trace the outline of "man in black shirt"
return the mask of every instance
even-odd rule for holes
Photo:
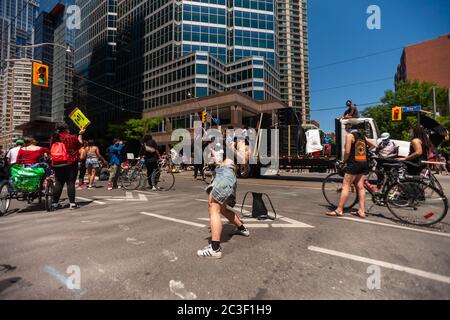
[[[143,139],[142,147],[141,148],[140,155],[144,157],[146,169],[147,169],[147,175],[149,187],[153,190],[157,190],[155,186],[153,186],[152,177],[153,172],[158,168],[158,161],[160,157],[157,144],[155,140],[153,139],[151,135],[145,135]]]

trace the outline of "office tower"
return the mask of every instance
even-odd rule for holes
[[[32,61],[29,59],[11,59],[8,63],[7,67],[4,71],[4,75],[1,87],[3,92],[1,97],[3,107],[2,120],[0,124],[1,129],[0,139],[0,143],[4,148],[8,148],[14,145],[14,141],[22,136],[22,131],[15,128],[29,121],[30,119],[31,98],[32,78]]]
[[[115,108],[114,96],[114,92],[109,89],[114,87],[116,42],[117,0],[77,0],[76,5],[80,7],[82,19],[80,29],[76,30],[75,41],[74,68],[74,103],[82,109],[87,114],[94,125],[91,127],[89,132],[94,135],[104,134],[107,123],[111,121],[118,121],[124,119],[119,109]],[[150,3],[154,1],[146,1]]]
[[[139,117],[143,110],[169,105],[193,98],[197,98],[236,89],[256,100],[280,99],[303,112],[307,120],[309,106],[307,64],[307,42],[306,1],[293,1],[293,8],[289,7],[293,22],[279,29],[278,23],[281,12],[278,8],[280,1],[272,0],[163,0],[147,1],[143,0],[93,1],[78,0],[77,4],[81,7],[83,19],[81,28],[76,37],[75,69],[82,78],[75,79],[82,84],[73,92],[78,95],[77,103],[86,110],[88,116],[105,127],[108,121],[122,121],[130,117]],[[279,51],[287,46],[286,33],[296,39],[289,43],[289,59],[287,50],[282,51],[284,60],[280,60]],[[284,89],[284,96],[280,91],[280,68],[284,78],[283,89],[291,88],[290,94]]]
[[[9,143],[14,135],[14,129],[9,124],[15,123],[10,110],[13,97],[11,93],[17,91],[11,91],[13,80],[8,77],[18,74],[23,70],[21,63],[16,63],[15,59],[26,58],[31,59],[34,51],[30,48],[21,48],[20,46],[31,44],[33,39],[33,23],[38,14],[39,8],[39,1],[35,0],[2,0],[0,3],[0,140]],[[22,101],[19,106],[22,108]],[[29,106],[30,101],[26,102]]]
[[[51,11],[58,10],[57,18],[55,21],[55,25],[53,37],[53,42],[58,46],[54,46],[53,57],[53,79],[51,117],[52,122],[60,122],[64,120],[71,107],[73,107],[73,87],[74,57],[75,35],[75,29],[69,29],[66,24],[66,17],[64,16],[65,6],[61,4],[59,4]]]
[[[54,47],[51,45],[44,45],[42,46],[37,46],[34,50],[34,60],[41,62],[49,67],[49,74],[48,87],[40,87],[34,86],[32,90],[31,113],[30,117],[31,121],[39,120],[46,121],[51,121],[51,103],[52,97],[53,73],[53,57]],[[34,23],[34,44],[53,43],[53,36],[55,24],[55,16],[53,13],[41,12]]]
[[[310,121],[310,100],[308,54],[308,31],[307,4],[307,0],[278,0],[277,14],[278,22],[278,49],[280,60],[280,82],[281,100],[290,108],[294,108],[299,119],[305,124]]]

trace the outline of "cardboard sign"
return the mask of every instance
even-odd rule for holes
[[[69,117],[79,128],[83,130],[84,129],[91,123],[87,118],[82,112],[79,108],[75,108],[70,114]]]

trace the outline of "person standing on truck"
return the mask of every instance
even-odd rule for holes
[[[360,116],[359,112],[356,105],[350,100],[347,100],[346,105],[347,109],[344,114],[343,117],[344,119],[348,119],[359,118]]]
[[[346,136],[345,146],[344,165],[345,163],[344,172],[345,172],[340,199],[337,209],[326,214],[329,216],[339,217],[344,215],[344,207],[347,201],[353,184],[355,184],[358,193],[359,209],[357,212],[352,212],[353,215],[357,215],[361,218],[366,218],[365,205],[365,196],[366,192],[364,187],[365,175],[369,170],[368,153],[369,146],[371,148],[375,147],[361,132],[357,131]]]

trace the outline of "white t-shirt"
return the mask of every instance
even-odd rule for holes
[[[15,147],[10,149],[7,154],[7,159],[11,165],[15,164],[16,162],[19,151],[21,148],[21,146],[17,146]]]

